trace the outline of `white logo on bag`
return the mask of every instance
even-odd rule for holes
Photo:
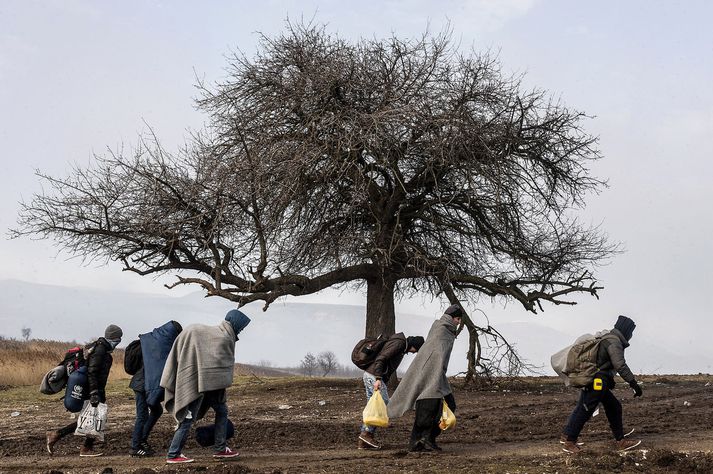
[[[78,399],[82,399],[83,391],[83,387],[80,385],[75,385],[72,390],[71,395],[72,398]]]

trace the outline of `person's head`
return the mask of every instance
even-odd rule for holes
[[[251,322],[250,318],[240,311],[236,309],[228,311],[224,319],[230,323],[235,333],[236,341],[238,337],[238,334]]]
[[[624,337],[628,342],[631,338],[636,325],[633,320],[623,315],[619,315],[613,329],[617,329]]]
[[[179,334],[181,333],[183,329],[181,324],[178,322],[174,320],[171,321],[171,322],[177,334]]]
[[[418,351],[424,343],[424,338],[421,336],[408,336],[407,339],[407,352],[414,353],[418,352]]]
[[[123,331],[118,325],[111,324],[105,329],[104,338],[111,346],[113,350],[120,343],[123,336]]]
[[[461,306],[457,304],[453,304],[445,310],[444,314],[449,315],[453,320],[456,325],[460,325],[462,321],[463,314],[464,314],[463,310]]]

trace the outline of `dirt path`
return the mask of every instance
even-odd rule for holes
[[[623,455],[612,452],[606,419],[603,413],[588,424],[580,439],[586,443],[584,452],[574,457],[561,452],[558,436],[576,397],[576,392],[566,391],[553,380],[538,378],[481,391],[456,390],[458,425],[454,431],[444,433],[439,440],[445,452],[438,454],[413,454],[405,451],[412,415],[395,421],[391,427],[378,433],[386,448],[375,453],[355,450],[359,416],[364,403],[362,389],[356,380],[315,380],[273,379],[261,384],[242,380],[229,391],[230,416],[239,430],[231,445],[240,444],[241,457],[229,462],[214,463],[209,451],[189,441],[185,452],[196,459],[195,463],[179,466],[165,464],[162,456],[170,440],[172,427],[168,416],[163,416],[150,440],[162,455],[144,460],[127,456],[133,417],[132,395],[121,383],[113,385],[109,397],[110,423],[105,456],[98,458],[81,458],[76,455],[81,439],[71,436],[57,444],[57,454],[51,458],[44,450],[44,432],[49,427],[58,427],[71,421],[53,398],[36,395],[33,389],[13,389],[0,394],[0,472],[104,472],[107,467],[116,473],[131,472],[256,472],[260,473],[295,472],[372,472],[376,469],[388,472],[587,472],[713,472],[713,391],[706,378],[651,379],[645,385],[645,397],[634,400],[628,390],[618,389],[614,391],[624,404],[625,421],[643,441],[641,448]],[[21,412],[19,416],[9,417],[13,411]]]

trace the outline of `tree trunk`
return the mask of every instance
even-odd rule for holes
[[[367,337],[376,337],[381,334],[389,336],[395,334],[395,314],[394,297],[395,281],[379,278],[374,280],[367,280],[367,287],[366,322],[366,329],[365,333]]]

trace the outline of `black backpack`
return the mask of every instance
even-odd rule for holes
[[[372,364],[388,339],[389,338],[380,334],[377,338],[371,337],[367,337],[359,341],[355,346],[352,352],[351,358],[353,363],[360,369],[364,370]]]
[[[124,368],[127,374],[131,375],[135,375],[143,366],[142,353],[140,341],[138,339],[133,341],[126,347],[124,357]]]

